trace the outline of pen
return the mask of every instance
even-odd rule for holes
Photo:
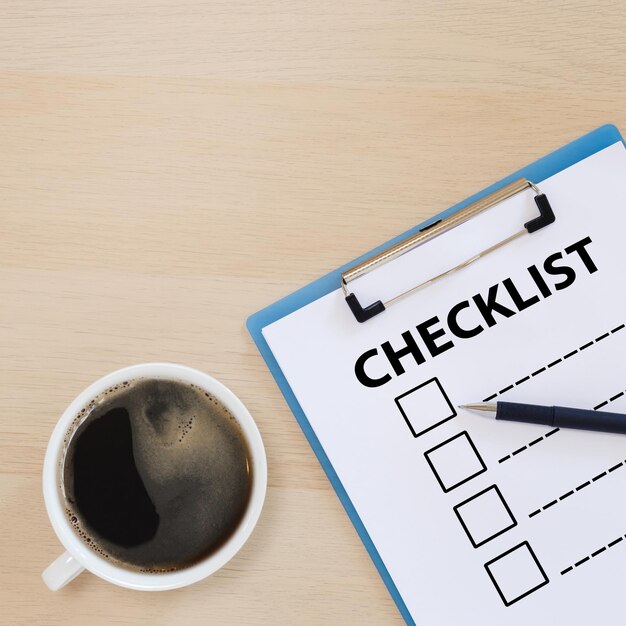
[[[596,431],[626,434],[626,415],[623,414],[556,406],[544,406],[507,402],[498,402],[496,403],[481,403],[461,405],[460,408],[493,414],[496,420],[505,420],[530,423],[562,428],[571,428]]]

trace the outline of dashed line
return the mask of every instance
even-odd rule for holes
[[[561,571],[560,574],[564,575],[570,572],[579,567],[585,563],[605,552],[609,549],[617,545],[623,541],[626,535],[617,538],[613,541],[602,547],[596,550],[589,555],[583,558],[566,568]]]
[[[594,406],[593,410],[597,410],[604,407],[605,406],[623,396],[626,394],[626,391],[621,391],[615,395],[595,406]]]
[[[560,358],[535,371],[504,388],[483,399],[483,402],[488,402],[503,394],[517,386],[522,384],[544,372],[580,352],[590,347],[594,344],[625,328],[626,324],[622,324],[615,328],[582,345],[578,349],[571,351]],[[499,459],[497,463],[502,463],[508,460],[533,446],[559,431],[559,428],[555,428],[544,436],[532,441],[528,444]],[[613,401],[626,394],[625,390],[594,407],[594,410],[598,410]]]
[[[571,351],[541,368],[536,370],[530,374],[507,386],[484,399],[483,402],[487,402],[509,391],[518,385],[522,384],[531,378],[536,376],[557,365],[565,360],[590,347],[594,344],[621,330],[626,327],[626,324],[622,324],[611,330],[584,344],[578,348]]]
[[[514,451],[510,454],[498,460],[498,462],[502,463],[506,461],[527,449],[537,444],[547,438],[553,435],[561,429],[556,428],[542,436],[532,441],[528,444]]]
[[[602,478],[622,467],[626,464],[626,460],[616,464],[607,470],[596,476],[592,479],[583,483],[552,501],[534,511],[529,514],[529,519],[548,509],[558,503],[589,486],[594,482],[596,482]]]

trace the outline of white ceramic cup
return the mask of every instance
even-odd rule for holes
[[[53,562],[42,574],[43,580],[51,590],[59,590],[86,569],[103,579],[123,587],[140,590],[168,590],[192,584],[212,574],[229,561],[245,543],[257,523],[265,497],[267,481],[267,465],[264,447],[259,431],[252,417],[241,401],[225,386],[207,374],[185,366],[167,363],[147,363],[124,368],[108,374],[85,389],[66,409],[52,433],[45,457],[43,473],[43,491],[46,508],[53,527],[66,552]],[[78,536],[65,512],[61,484],[61,474],[65,445],[64,440],[69,429],[82,408],[104,391],[122,382],[138,378],[164,378],[185,381],[196,385],[211,394],[226,406],[238,422],[248,445],[252,470],[252,487],[247,509],[242,520],[233,535],[215,552],[197,564],[171,573],[142,573],[118,566],[101,557]]]

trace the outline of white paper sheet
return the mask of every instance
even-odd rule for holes
[[[624,624],[626,620],[622,588],[626,573],[626,436],[548,428],[494,420],[456,408],[461,404],[491,399],[626,412],[626,301],[623,278],[626,267],[626,152],[620,142],[540,183],[558,217],[556,223],[510,244],[456,274],[409,297],[362,325],[355,322],[339,289],[265,328],[263,333],[416,623],[420,626],[472,624],[487,626],[542,624]],[[474,253],[478,244],[496,240],[537,213],[531,193],[519,195],[394,262],[359,285],[359,297],[364,305],[427,273],[435,273]],[[403,373],[395,373],[381,346],[388,341],[393,351],[405,346],[407,330],[425,359],[408,354],[398,359]],[[496,301],[516,314],[508,316],[493,311],[494,326],[489,327],[473,296],[486,300],[490,287],[497,284]],[[455,304],[467,300],[469,304],[458,312],[458,325],[468,330],[480,324],[483,332],[464,339],[452,333],[446,317]],[[390,379],[374,388],[357,381],[354,367],[360,355],[376,348],[362,369],[370,379]],[[454,346],[433,357],[416,326],[437,317],[423,332],[440,348],[450,341]],[[516,308],[503,282],[509,278],[525,302],[537,296],[538,302]],[[576,278],[546,273],[543,262],[557,252],[550,267],[572,267]],[[545,282],[544,293],[527,268],[534,265]],[[592,240],[567,253],[564,249],[588,238]],[[446,334],[432,338],[440,328]]]

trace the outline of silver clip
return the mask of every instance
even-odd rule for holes
[[[457,271],[467,267],[474,262],[525,234],[532,233],[555,221],[555,216],[546,197],[535,184],[526,179],[520,179],[503,187],[489,195],[439,221],[424,227],[420,231],[386,250],[356,265],[342,273],[341,286],[346,300],[357,320],[363,322],[380,313],[392,304],[411,294]],[[420,246],[432,239],[456,227],[495,205],[529,188],[536,194],[534,198],[540,213],[538,217],[526,223],[523,229],[477,254],[463,262],[403,292],[384,302],[379,300],[365,307],[361,306],[355,295],[348,290],[348,283],[367,274],[375,269]]]

